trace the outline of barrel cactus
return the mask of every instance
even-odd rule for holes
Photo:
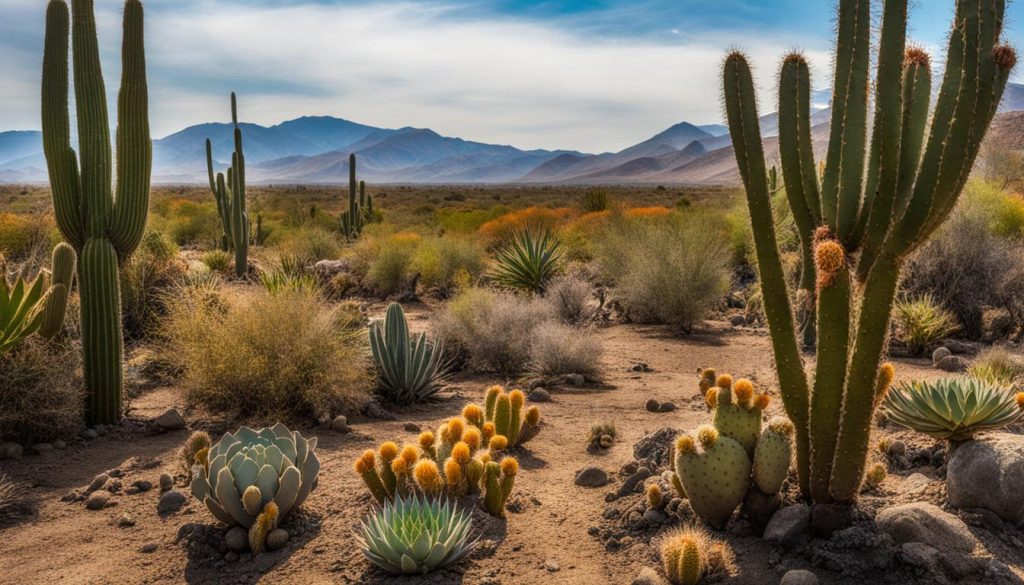
[[[1015,394],[1005,387],[988,381],[964,377],[920,382],[904,383],[889,392],[884,399],[883,410],[891,421],[932,437],[956,442],[970,440],[979,432],[995,430],[1024,420],[1024,393]]]
[[[205,505],[217,519],[229,525],[240,525],[249,529],[268,503],[273,502],[277,506],[278,517],[283,519],[291,509],[300,507],[317,484],[321,464],[315,452],[317,441],[315,437],[307,440],[296,431],[291,431],[281,422],[272,427],[255,430],[244,426],[234,433],[228,433],[209,450],[203,463],[196,466],[191,487],[192,494]]]
[[[407,575],[426,574],[436,569],[456,563],[467,557],[474,549],[477,542],[473,537],[471,516],[465,510],[460,510],[448,499],[435,499],[414,496],[407,498],[396,498],[394,502],[386,502],[363,522],[357,540],[363,553],[371,562],[390,573]]]

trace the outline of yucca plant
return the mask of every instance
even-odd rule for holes
[[[315,276],[308,274],[297,274],[280,269],[267,272],[260,272],[260,282],[270,294],[276,295],[283,291],[290,290],[318,296],[322,290]]]
[[[1024,420],[1024,393],[1014,394],[1005,387],[988,381],[965,377],[944,379],[932,382],[904,383],[889,392],[884,401],[883,408],[889,419],[896,423],[935,438],[958,442],[970,440],[978,433],[997,429]]]
[[[383,396],[396,403],[405,404],[423,401],[438,391],[445,372],[442,344],[429,342],[423,332],[414,338],[410,335],[406,318],[402,306],[393,302],[387,309],[385,320],[371,324],[369,335],[372,353],[378,372],[378,389]]]
[[[542,293],[550,280],[560,271],[562,260],[561,243],[551,231],[534,232],[528,229],[516,233],[496,249],[496,265],[490,278],[499,285],[513,289],[536,293]]]
[[[467,557],[475,548],[477,540],[472,538],[471,516],[467,512],[460,510],[449,500],[421,498],[414,496],[406,499],[398,498],[393,502],[385,502],[383,507],[373,512],[362,524],[361,533],[356,538],[364,555],[372,562],[386,571],[395,574],[425,574],[442,567],[456,563]]]
[[[0,273],[0,354],[4,353],[37,331],[43,323],[44,313],[43,309],[45,301],[44,279],[38,277],[33,283],[26,282],[24,278],[18,277],[11,286],[4,275]]]
[[[922,355],[930,345],[944,338],[957,330],[958,326],[953,315],[939,304],[932,295],[928,294],[914,299],[898,299],[894,305],[895,319],[898,325],[900,338],[905,344],[909,353],[913,355]]]

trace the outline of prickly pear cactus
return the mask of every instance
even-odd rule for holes
[[[714,410],[713,424],[720,434],[735,440],[743,446],[749,456],[753,456],[761,429],[761,419],[763,410],[768,402],[767,394],[757,394],[750,380],[741,379],[734,384],[720,385],[710,389],[706,396],[708,403]]]
[[[676,444],[675,471],[679,477],[696,515],[715,528],[723,528],[736,508],[742,503],[748,489],[751,471],[751,463],[743,446],[734,439],[721,435],[714,427],[706,426],[698,430],[696,442],[690,435],[681,436]]]
[[[753,463],[753,474],[754,482],[760,491],[769,495],[778,493],[784,481],[788,475],[792,458],[792,436],[794,432],[793,424],[789,420],[782,417],[774,417],[762,432],[756,446]]]

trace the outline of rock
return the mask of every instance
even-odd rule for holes
[[[67,443],[65,441],[61,440],[57,440],[52,443],[52,444],[55,449],[62,450],[66,448],[67,447]]]
[[[551,400],[549,391],[542,387],[534,388],[529,394],[527,399],[531,402],[548,402]]]
[[[179,430],[185,428],[186,424],[184,418],[177,409],[171,408],[159,416],[154,421],[158,428],[169,431],[174,430]]]
[[[676,409],[676,405],[672,402],[665,402],[660,405],[658,411],[662,413],[671,412]]]
[[[544,562],[544,567],[547,571],[552,573],[560,571],[560,565],[555,559],[549,559]]]
[[[100,473],[94,477],[90,484],[85,490],[90,493],[97,490],[101,489],[107,483],[110,478],[107,473]]]
[[[730,324],[735,327],[739,327],[746,324],[746,317],[741,314],[737,314],[732,316],[729,320]]]
[[[640,362],[631,367],[631,371],[636,372],[651,372],[654,370],[646,363]]]
[[[780,585],[819,585],[819,580],[814,573],[806,570],[791,570],[784,574],[780,582]]]
[[[176,512],[186,503],[186,497],[181,491],[171,489],[162,495],[158,503],[157,509],[158,513],[162,515]]]
[[[23,448],[20,444],[11,442],[0,443],[0,460],[11,459],[18,459],[22,456]]]
[[[348,273],[351,269],[349,260],[320,260],[313,267],[314,274],[323,279],[328,280],[342,273]]]
[[[763,534],[765,540],[783,545],[788,547],[797,545],[809,535],[811,520],[811,508],[805,504],[797,504],[780,509],[772,515]]]
[[[117,526],[124,528],[131,527],[135,526],[136,522],[134,518],[127,514],[122,514],[117,521]]]
[[[647,411],[652,412],[659,412],[661,404],[657,399],[651,398],[645,403],[645,407]]]
[[[153,487],[153,482],[146,480],[135,480],[131,485],[136,488],[140,492],[145,492],[150,491]]]
[[[112,495],[111,493],[104,490],[96,490],[90,494],[86,500],[86,508],[93,511],[103,509],[108,503]]]
[[[123,477],[124,473],[120,468],[114,468],[107,471],[107,475],[114,478],[118,478]]]
[[[412,433],[420,433],[422,430],[421,426],[413,422],[407,422],[404,426],[404,431]]]
[[[757,489],[750,489],[745,496],[740,509],[742,516],[746,519],[759,531],[763,531],[773,516],[780,508],[782,504],[782,499],[780,493],[766,494]]]
[[[278,550],[286,545],[290,536],[286,530],[278,528],[268,533],[266,540],[266,547],[270,550]]]
[[[112,493],[116,493],[120,492],[122,487],[120,479],[112,477],[110,477],[101,488]]]
[[[653,569],[649,567],[644,567],[640,572],[637,577],[633,579],[631,585],[665,585],[666,581]]]
[[[994,433],[986,436],[985,440],[968,442],[958,447],[951,455],[948,462],[946,485],[950,504],[959,508],[980,508],[992,511],[1005,521],[1014,524],[1024,524],[1024,490],[1020,490],[1024,482],[1024,436],[1006,433]]]
[[[236,562],[239,558],[237,553],[233,551],[228,551],[224,556],[224,560],[227,562]]]
[[[638,485],[640,484],[652,475],[652,472],[646,467],[640,467],[637,472],[627,478],[616,492],[616,496],[621,498],[622,497],[635,492]]]
[[[248,533],[246,529],[240,526],[235,526],[229,530],[225,535],[225,544],[230,551],[239,552],[243,552],[249,549]]]
[[[155,552],[158,548],[158,544],[151,542],[145,544],[140,547],[140,552],[146,554]]]
[[[831,537],[835,533],[848,527],[852,524],[855,514],[855,508],[848,504],[815,504],[811,510],[811,528],[815,535],[825,538]]]
[[[881,532],[889,534],[898,543],[918,542],[926,544],[940,551],[957,551],[969,553],[975,548],[977,542],[965,523],[958,518],[929,503],[916,502],[886,508],[879,512],[876,518],[876,524]]]
[[[81,437],[88,440],[92,440],[98,438],[98,434],[95,430],[91,429],[87,429],[79,433]]]
[[[938,347],[933,351],[932,356],[933,367],[938,367],[939,363],[944,359],[953,355],[952,351],[945,347]]]
[[[644,521],[649,525],[647,526],[656,527],[664,523],[667,519],[664,513],[656,509],[648,509],[643,515]]]
[[[579,374],[571,374],[566,377],[567,382],[571,385],[579,387],[585,385],[586,381],[585,377]]]
[[[664,427],[644,437],[634,444],[633,453],[633,459],[645,464],[649,469],[663,469],[671,467],[675,463],[670,458],[670,452],[676,439],[681,432],[677,429],[670,427]]]
[[[944,358],[937,364],[937,368],[946,372],[954,373],[958,373],[966,371],[970,364],[966,359],[959,356],[952,355]]]
[[[893,458],[902,457],[906,456],[907,450],[906,443],[900,440],[896,440],[891,443],[888,450],[887,454]]]
[[[370,418],[381,420],[397,420],[397,417],[385,409],[381,405],[376,399],[370,399],[363,408],[363,414]]]
[[[584,469],[578,473],[575,479],[575,484],[582,487],[593,488],[601,487],[609,483],[609,478],[607,473],[603,469],[592,466]]]
[[[948,339],[943,342],[943,345],[949,349],[954,354],[971,354],[976,351],[975,346],[970,343],[954,339]]]
[[[43,455],[53,451],[54,449],[53,445],[49,443],[39,443],[32,446],[32,449],[36,454]]]
[[[339,415],[334,418],[330,425],[331,430],[336,432],[343,433],[347,433],[352,432],[347,422],[347,416]]]
[[[174,484],[172,476],[168,473],[162,473],[159,478],[159,485],[162,492],[165,492],[173,488]]]
[[[900,559],[907,564],[917,568],[924,569],[934,572],[934,568],[938,566],[940,554],[937,550],[927,544],[916,542],[909,542],[902,545],[900,551]]]

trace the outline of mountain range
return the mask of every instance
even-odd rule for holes
[[[360,178],[377,183],[516,183],[611,184],[622,183],[735,184],[739,179],[726,126],[718,124],[698,126],[683,121],[640,143],[614,153],[590,154],[567,150],[523,150],[507,145],[496,145],[443,136],[428,128],[383,129],[337,118],[320,116],[298,118],[271,127],[242,123],[249,182],[262,183],[341,183],[347,179],[349,153],[358,155]],[[232,127],[226,123],[208,123],[193,126],[154,141],[154,183],[201,183],[206,181],[205,140],[211,138],[216,169],[226,169],[232,149]],[[33,131],[0,132],[0,183],[27,183],[47,180],[40,133]],[[1010,84],[1000,108],[997,131],[1017,136],[1024,135],[1024,116],[1010,116],[1006,113],[1024,111],[1024,84]],[[830,112],[828,89],[813,92],[812,132],[816,151],[822,153],[827,144]],[[778,119],[774,113],[762,116],[761,123],[769,163],[778,157]]]

